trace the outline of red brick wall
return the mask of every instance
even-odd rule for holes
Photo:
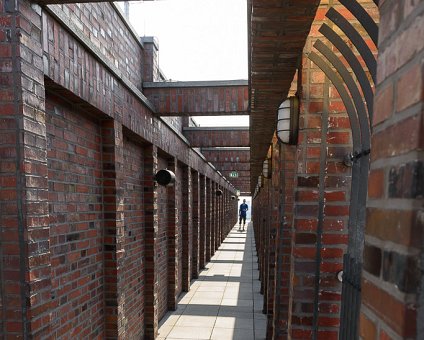
[[[178,284],[176,289],[178,294],[182,292],[183,288],[183,247],[182,243],[183,237],[183,201],[184,197],[182,193],[183,191],[183,168],[182,164],[178,162],[176,170],[176,196],[177,207],[178,225],[177,223],[178,239],[180,240],[178,250],[177,248],[179,261],[178,264]]]
[[[158,186],[157,196],[158,198],[158,228],[157,257],[158,281],[159,284],[158,291],[158,318],[160,320],[167,310],[168,306],[168,237],[167,231],[168,227],[168,201],[167,188],[163,186]],[[158,161],[158,169],[167,169],[167,160],[159,156]]]
[[[0,181],[1,275],[2,337],[47,338],[62,334],[68,337],[111,338],[142,337],[144,316],[144,337],[153,336],[157,333],[158,311],[157,229],[159,220],[157,210],[158,190],[153,178],[157,165],[156,155],[158,147],[179,160],[185,169],[193,169],[230,189],[217,173],[193,150],[187,147],[183,138],[154,116],[138,89],[141,85],[141,58],[131,52],[139,48],[109,4],[59,5],[47,10],[27,0],[17,0],[18,8],[4,8],[5,2],[0,3],[0,13],[3,25],[0,31],[0,37],[10,37],[2,41],[0,62],[3,73],[0,94],[2,100],[0,106]],[[142,181],[142,197],[126,189],[127,184]],[[140,272],[146,271],[135,280],[132,269],[136,263]],[[117,37],[116,44],[105,50],[112,36]],[[145,238],[140,235],[140,222],[143,217]],[[184,182],[181,189],[189,191],[190,184]],[[131,213],[140,204],[144,205],[140,212]],[[50,98],[45,103],[45,83]],[[72,280],[70,287],[63,280]],[[64,100],[52,99],[57,95]],[[123,132],[128,138],[124,143]]]
[[[103,226],[102,215],[102,186],[101,138],[99,125],[82,113],[78,113],[68,104],[49,96],[46,103],[47,115],[46,125],[48,138],[47,143],[49,198],[51,270],[52,290],[51,294],[52,306],[51,337],[80,337],[103,338],[104,332],[103,315],[104,311],[102,233]]]
[[[193,263],[192,268],[192,272],[191,274],[194,279],[198,278],[199,272],[199,256],[200,234],[199,236],[200,228],[200,192],[199,188],[200,180],[198,172],[192,172],[192,196],[193,194],[192,203],[192,257]]]
[[[273,283],[270,265],[274,258],[268,228],[273,226],[267,221],[267,212],[255,210],[255,221],[260,224],[256,229],[259,234],[258,247],[259,251],[262,286],[269,316],[268,335],[283,339],[289,337],[296,339],[312,338],[315,330],[318,338],[338,339],[341,290],[341,284],[337,279],[336,273],[343,268],[343,255],[347,249],[347,225],[349,212],[351,169],[343,165],[343,157],[352,150],[352,136],[349,119],[342,101],[335,88],[320,69],[307,58],[316,39],[326,40],[318,31],[324,22],[332,24],[324,15],[332,5],[357,27],[355,19],[341,4],[322,1],[305,47],[299,81],[300,106],[299,133],[297,147],[284,146],[281,155],[283,161],[281,189],[284,197],[281,203],[281,224],[278,236],[279,242],[277,254],[276,301],[273,310],[268,310],[273,301],[271,288]],[[265,184],[256,200],[261,207],[272,207],[274,199],[272,190],[270,199],[266,198],[269,183],[265,179]],[[377,14],[375,5],[370,1],[362,2],[373,17]],[[370,40],[366,39],[372,48]],[[270,315],[274,311],[275,317]]]
[[[125,223],[124,234],[124,255],[119,265],[122,269],[120,276],[121,286],[120,294],[122,298],[124,321],[124,331],[125,336],[130,337],[142,338],[144,334],[144,313],[141,312],[144,308],[144,279],[145,275],[144,260],[144,216],[143,187],[142,182],[144,174],[143,158],[143,148],[138,144],[126,137],[123,144],[123,153],[125,180],[124,188],[124,217]]]
[[[120,69],[122,75],[128,79],[137,87],[141,89],[144,62],[143,51],[135,36],[131,33],[119,16],[113,5],[109,3],[87,3],[83,4],[48,5],[53,10],[60,10],[79,30],[83,31],[88,40],[102,53],[103,57]],[[58,47],[56,55],[57,59],[70,57],[75,62],[78,57],[78,50],[74,44],[66,39],[63,39],[66,34],[63,29],[57,29],[50,20],[46,30],[49,32],[48,41]]]
[[[314,297],[319,293],[319,310],[318,325],[327,327],[323,334],[329,339],[336,339],[339,325],[339,307],[341,295],[341,284],[337,280],[336,273],[343,268],[343,255],[346,250],[347,238],[347,224],[349,211],[350,169],[342,164],[343,156],[351,151],[351,135],[349,121],[343,104],[332,84],[327,80],[322,71],[305,58],[303,72],[299,143],[297,149],[294,226],[295,226],[293,258],[294,269],[291,326],[291,333],[294,339],[312,336],[315,304]],[[307,44],[307,50],[313,42],[314,38],[309,38]],[[316,280],[319,280],[319,292],[316,291]],[[320,209],[323,218],[321,223],[319,219]],[[319,25],[323,22],[315,21],[313,25]],[[318,270],[320,274],[320,279],[315,275]],[[318,240],[322,246],[317,246]],[[319,269],[316,263],[318,257]]]
[[[424,17],[424,4],[419,1],[388,1],[380,2],[381,22],[379,36],[378,82],[376,89],[372,142],[371,163],[367,208],[366,246],[365,244],[360,336],[364,339],[388,339],[409,338],[420,339],[424,337],[424,322],[422,285],[423,281],[422,271],[423,221],[422,199],[424,192],[423,180],[424,176],[423,167],[424,129],[423,102],[424,48],[422,36]]]
[[[274,312],[274,322],[273,329],[276,339],[284,339],[290,333],[291,317],[291,302],[293,297],[292,292],[293,283],[292,278],[294,268],[292,266],[294,239],[294,226],[293,222],[294,206],[295,165],[296,147],[283,144],[280,148],[280,159],[279,159],[281,171],[280,175],[281,177],[280,186],[282,190],[281,194],[280,209],[280,227],[277,233],[277,238],[278,242],[277,249],[276,272],[276,286]]]
[[[200,176],[199,187],[199,224],[200,222],[199,229],[199,269],[204,269],[206,262],[206,225],[207,221],[206,208],[207,201],[206,196],[206,188],[207,190],[206,180],[205,176]]]

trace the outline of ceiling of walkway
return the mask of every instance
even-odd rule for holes
[[[250,136],[251,144],[251,184],[253,192],[271,141],[276,126],[277,110],[282,101],[286,98],[300,59],[301,54],[320,0],[251,0],[248,9],[249,13],[250,37],[249,49],[250,59],[250,68],[249,75],[251,94]]]

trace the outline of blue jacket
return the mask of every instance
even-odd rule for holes
[[[239,211],[240,216],[241,216],[245,217],[248,210],[248,205],[244,203],[243,202],[240,206]]]

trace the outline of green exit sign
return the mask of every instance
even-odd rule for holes
[[[239,176],[238,172],[236,171],[232,171],[231,173],[230,171],[229,177],[234,178],[238,178]]]

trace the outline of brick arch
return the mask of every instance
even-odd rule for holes
[[[326,15],[350,40],[354,46],[350,48],[329,26],[324,23],[320,30],[329,43],[336,47],[347,62],[348,67],[353,70],[356,80],[337,54],[319,38],[313,45],[315,50],[308,54],[308,58],[321,69],[335,87],[348,113],[352,134],[353,149],[349,154],[345,155],[344,164],[352,168],[348,227],[349,233],[348,248],[343,260],[343,279],[340,339],[357,339],[359,335],[359,318],[361,294],[361,274],[363,258],[365,223],[365,209],[367,197],[368,177],[371,147],[371,121],[373,113],[373,105],[374,95],[371,84],[376,81],[376,59],[366,41],[352,24],[334,8],[330,7]],[[377,45],[378,31],[378,25],[357,0],[349,1],[341,0],[341,2],[361,24],[375,45]],[[318,234],[322,235],[322,231],[325,211],[324,191],[320,188],[318,219]],[[314,306],[314,316],[313,320],[315,336],[318,330],[319,308],[317,297]],[[317,237],[316,262],[321,263],[322,250],[321,237]],[[320,288],[319,280],[321,273],[320,266],[316,265],[316,273],[315,294],[318,298]],[[363,61],[371,75],[371,81],[366,77],[359,61]],[[321,154],[320,173],[325,172],[325,159]],[[355,46],[358,53],[352,51]],[[323,134],[322,139],[327,137]],[[359,88],[363,90],[362,94]]]

